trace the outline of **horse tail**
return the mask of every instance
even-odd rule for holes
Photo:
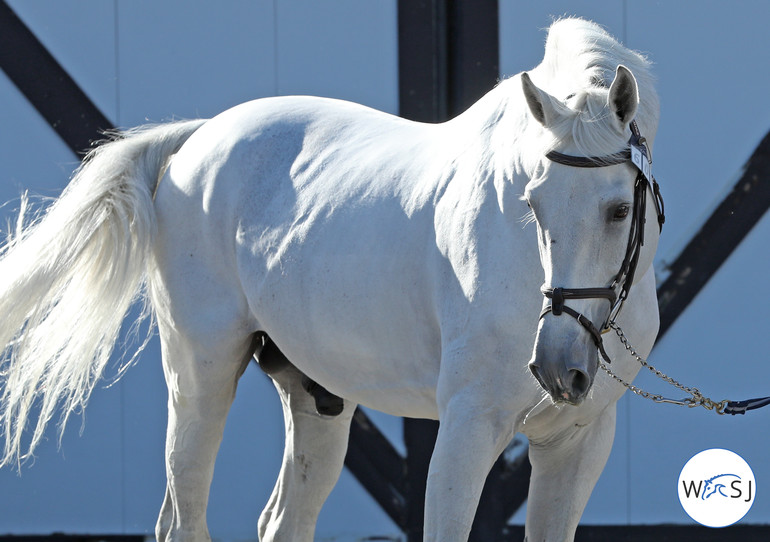
[[[171,157],[204,121],[196,120],[140,128],[129,131],[98,147],[89,154],[59,198],[41,215],[25,220],[27,200],[23,195],[17,226],[0,250],[0,377],[3,387],[0,397],[0,431],[4,437],[0,466],[13,461],[19,463],[33,453],[55,411],[61,408],[60,438],[70,414],[84,408],[110,357],[124,318],[134,301],[143,297],[146,272],[157,227],[153,203],[153,193]],[[32,433],[27,451],[21,449],[28,424]],[[151,313],[146,304],[142,319]]]

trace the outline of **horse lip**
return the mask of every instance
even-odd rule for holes
[[[585,398],[585,394],[578,397],[571,397],[566,391],[561,394],[568,397],[561,397],[557,399],[554,399],[554,403],[559,404],[564,404],[572,406],[578,406],[582,404]]]

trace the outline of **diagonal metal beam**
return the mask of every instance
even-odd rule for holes
[[[739,178],[731,190],[672,263],[664,269],[670,273],[658,288],[658,298],[661,321],[658,340],[662,337],[752,229],[770,207],[770,131],[761,141],[743,167]]]
[[[407,500],[408,491],[406,475],[406,461],[395,449],[390,442],[377,428],[359,407],[354,413],[345,465],[383,510],[402,531],[406,530],[407,520]]]
[[[27,27],[4,0],[0,0],[0,67],[15,85],[76,155],[89,148],[91,142],[101,138],[102,131],[112,128],[112,124],[93,103],[38,39]]]
[[[528,446],[525,440],[521,440],[517,437],[509,446],[500,458],[494,464],[487,478],[474,521],[469,542],[478,542],[494,540],[500,540],[510,519],[527,500],[531,469],[527,451]]]

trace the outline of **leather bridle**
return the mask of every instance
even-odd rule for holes
[[[652,157],[645,140],[641,135],[636,122],[632,121],[630,125],[632,133],[627,149],[614,155],[595,157],[580,157],[567,155],[554,151],[547,153],[545,157],[554,162],[572,167],[593,168],[611,166],[630,161],[637,169],[634,190],[633,215],[626,253],[619,270],[608,288],[580,288],[542,287],[541,292],[551,301],[540,314],[541,319],[548,313],[558,316],[565,313],[576,319],[591,335],[601,356],[608,365],[611,361],[603,346],[602,334],[610,329],[614,329],[628,352],[656,375],[675,387],[688,393],[689,397],[682,400],[669,399],[657,394],[651,394],[625,381],[600,362],[599,364],[613,379],[638,395],[660,403],[668,403],[692,407],[702,406],[719,414],[744,414],[748,411],[770,405],[770,396],[742,401],[725,400],[717,402],[703,395],[697,388],[685,386],[652,366],[636,352],[615,320],[620,311],[632,285],[644,240],[647,189],[651,189],[654,199],[660,231],[665,221],[663,200],[658,185],[651,172]],[[599,330],[589,318],[565,304],[566,299],[606,299],[610,304],[610,312]],[[620,294],[615,292],[619,286]]]
[[[637,171],[634,188],[633,212],[628,242],[625,256],[618,272],[609,287],[593,288],[568,288],[543,286],[540,291],[551,301],[540,314],[540,320],[548,313],[558,316],[565,313],[576,319],[591,335],[601,355],[607,363],[612,363],[603,346],[602,333],[606,332],[615,321],[627,297],[634,279],[637,265],[644,242],[644,230],[648,187],[652,191],[660,230],[665,222],[664,205],[658,184],[651,173],[652,158],[645,139],[641,135],[636,122],[632,120],[630,127],[632,132],[627,149],[613,155],[594,157],[572,156],[553,151],[546,154],[546,158],[554,162],[572,167],[589,168],[599,168],[630,162],[636,167]],[[610,310],[600,329],[588,318],[565,304],[566,299],[592,299],[594,298],[605,299],[610,303]]]

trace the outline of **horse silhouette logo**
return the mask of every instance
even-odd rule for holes
[[[723,491],[732,480],[719,480],[728,477],[733,477],[740,481],[741,477],[735,474],[720,474],[704,481],[705,483],[701,499],[705,500],[718,493],[720,495],[727,498],[730,497]]]
[[[748,463],[736,453],[726,449],[708,449],[695,455],[683,467],[678,482],[678,496],[684,511],[697,522],[709,527],[724,527],[735,523],[743,518],[752,506],[757,490],[755,477]]]

